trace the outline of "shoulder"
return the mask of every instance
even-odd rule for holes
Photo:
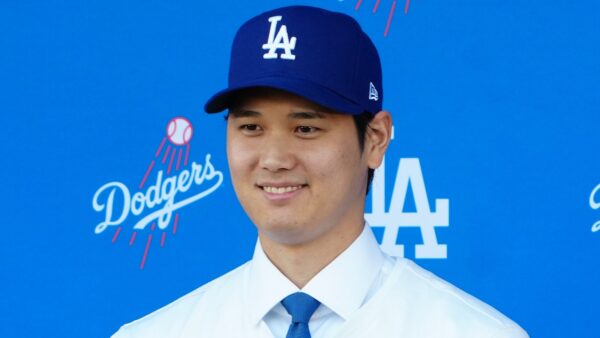
[[[234,294],[242,291],[241,286],[248,263],[246,263],[231,271],[183,296],[169,304],[139,319],[125,325],[121,327],[119,331],[111,337],[116,338],[143,337],[178,337],[188,325],[192,316],[195,320],[199,320],[197,314],[200,313],[202,320],[210,320],[209,314],[214,315],[219,312],[214,310],[227,304],[226,298],[239,297]]]
[[[528,337],[524,330],[517,324],[494,308],[460,289],[407,259],[398,258],[392,274],[392,285],[387,290],[387,297],[391,297],[397,301],[405,303],[406,315],[413,323],[425,325],[432,323],[436,324],[433,330],[441,332],[456,332],[459,337],[488,337],[492,338],[509,337]]]

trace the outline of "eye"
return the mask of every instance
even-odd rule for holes
[[[300,126],[296,127],[296,132],[300,134],[306,135],[313,134],[320,130],[320,129],[315,127],[309,126]]]
[[[239,126],[239,129],[244,133],[248,135],[254,135],[259,134],[262,130],[260,126],[256,124],[243,124]]]
[[[252,124],[245,124],[240,126],[240,129],[251,131],[254,131],[258,129],[258,125]]]

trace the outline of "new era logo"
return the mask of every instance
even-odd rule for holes
[[[296,37],[289,38],[286,25],[281,25],[276,34],[277,27],[277,23],[282,20],[282,16],[274,16],[267,19],[271,24],[267,43],[263,44],[262,49],[269,51],[263,55],[263,59],[276,59],[280,57],[287,60],[295,60],[295,55],[291,53],[295,49],[296,41]],[[279,54],[275,53],[279,49],[283,49],[283,53]]]
[[[378,95],[378,91],[377,90],[372,82],[370,82],[369,95],[369,100],[378,101],[379,97]]]

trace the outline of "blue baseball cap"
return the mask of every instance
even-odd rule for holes
[[[239,28],[232,45],[229,73],[228,88],[218,92],[207,101],[204,107],[206,112],[213,113],[222,111],[228,108],[237,91],[254,87],[268,87],[286,91],[300,96],[336,112],[355,115],[367,112],[374,114],[382,110],[383,93],[381,65],[378,53],[370,38],[363,32],[357,21],[347,15],[309,6],[290,6],[269,11],[250,19]]]

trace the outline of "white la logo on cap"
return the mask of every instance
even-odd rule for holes
[[[375,87],[373,83],[371,82],[370,81],[369,96],[369,100],[378,101],[378,92]]]
[[[286,25],[282,25],[276,35],[275,34],[277,24],[282,18],[282,16],[274,16],[267,19],[271,24],[267,43],[263,44],[262,49],[269,51],[263,55],[263,59],[276,59],[281,56],[282,59],[291,60],[295,60],[296,55],[292,54],[292,50],[295,49],[296,37],[289,38]],[[282,55],[277,54],[276,50],[281,48],[285,51]]]

